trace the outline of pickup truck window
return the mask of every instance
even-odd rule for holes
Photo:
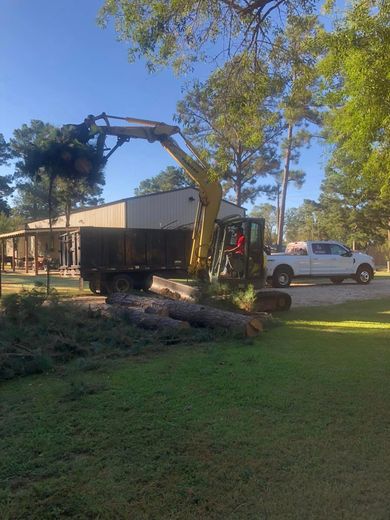
[[[318,243],[313,243],[312,246],[313,254],[322,255],[329,255],[333,253],[331,253],[330,244]]]
[[[291,245],[287,247],[285,253],[291,255],[302,255],[306,256],[308,254],[307,251],[306,247],[299,246],[295,245]]]
[[[330,248],[332,256],[333,255],[344,255],[347,251],[347,250],[338,244],[330,244]]]

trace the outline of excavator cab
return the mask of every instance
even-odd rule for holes
[[[264,290],[266,283],[266,257],[264,249],[264,238],[265,220],[261,218],[254,218],[234,217],[221,220],[217,220],[209,257],[210,261],[209,277],[211,281],[226,283],[233,288],[244,289],[251,284],[257,292],[253,310],[259,312],[288,311],[291,305],[291,296],[285,292],[273,290]]]
[[[234,286],[245,288],[249,283],[253,285],[256,290],[265,287],[265,274],[266,269],[264,251],[264,234],[265,220],[262,218],[252,218],[234,217],[216,221],[216,227],[210,253],[211,260],[210,271],[210,279],[216,281],[225,281]]]

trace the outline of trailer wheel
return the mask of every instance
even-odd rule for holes
[[[133,279],[129,276],[124,274],[122,275],[117,275],[113,278],[112,285],[112,292],[120,292],[125,293],[129,292],[133,289],[134,285]]]

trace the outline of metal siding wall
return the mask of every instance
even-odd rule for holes
[[[28,224],[28,228],[30,229],[34,229],[49,228],[49,223],[48,219],[42,219],[44,220],[35,221]],[[53,228],[58,227],[65,227],[65,217],[61,216],[57,219],[58,220],[52,222],[52,226]]]
[[[190,188],[185,190],[170,192],[136,198],[127,200],[127,226],[131,228],[157,229],[167,227],[172,229],[177,227],[190,225],[194,222],[196,210],[198,202],[198,193],[196,189]],[[219,218],[237,214],[244,215],[244,210],[226,202],[222,201]]]
[[[74,213],[71,216],[70,223],[71,227],[80,227],[84,226],[125,228],[123,227],[150,229],[160,229],[170,224],[170,228],[192,225],[194,220],[198,201],[198,191],[192,187],[187,189],[130,199],[125,201]],[[223,218],[237,214],[244,215],[244,210],[226,202],[222,201],[218,217]],[[29,223],[29,229],[49,228],[48,219]],[[60,216],[53,224],[53,228],[65,227],[65,216]]]
[[[74,227],[84,226],[103,227],[107,227],[124,228],[126,224],[125,221],[125,202],[109,205],[91,210],[71,214],[70,225]]]
[[[162,228],[172,223],[170,227],[175,227],[185,225],[193,222],[197,205],[198,195],[195,189],[190,189],[183,191],[177,191],[130,199],[127,202],[127,226],[133,228]],[[188,200],[192,197],[193,201]]]
[[[243,208],[230,204],[225,201],[222,201],[220,209],[218,216],[218,218],[222,219],[231,216],[235,216],[239,215],[241,216],[245,216],[245,211]]]
[[[114,227],[123,228],[126,226],[125,217],[125,212],[126,202],[121,202],[119,203],[115,203],[105,206],[83,211],[72,213],[70,219],[70,226],[73,227],[87,226],[100,227]],[[29,229],[49,228],[49,224],[48,219],[29,223]],[[65,216],[60,216],[53,224],[53,228],[65,227]]]

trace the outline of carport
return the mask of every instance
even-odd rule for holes
[[[10,265],[12,272],[21,271],[38,275],[40,271],[44,270],[45,264],[45,260],[48,256],[54,262],[59,260],[59,239],[60,235],[74,228],[55,228],[51,231],[49,228],[29,229],[28,228],[7,233],[0,235],[0,267],[2,271],[6,271],[6,266]]]

